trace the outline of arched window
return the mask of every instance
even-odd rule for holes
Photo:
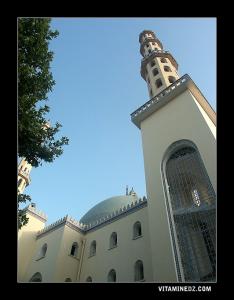
[[[134,224],[133,229],[133,238],[136,238],[142,236],[142,230],[141,223],[138,221]]]
[[[150,54],[152,50],[150,48],[148,51],[149,55]]]
[[[66,277],[65,282],[72,282],[71,278],[67,278]]]
[[[46,243],[41,247],[38,258],[37,260],[38,260],[45,257],[47,250],[47,244]]]
[[[167,60],[165,58],[161,58],[160,61],[163,63],[167,63]]]
[[[92,282],[92,277],[90,275],[88,278],[87,276],[86,282]]]
[[[110,272],[108,274],[108,276],[107,281],[110,282],[116,282],[116,271],[114,269],[110,270]]]
[[[151,67],[155,66],[156,64],[154,60],[153,60],[150,65],[151,65]]]
[[[90,246],[90,256],[92,256],[96,255],[96,241],[95,240],[93,241],[92,242]]]
[[[41,273],[38,272],[34,274],[29,281],[30,282],[42,282],[42,277]]]
[[[159,74],[158,69],[156,68],[154,69],[153,70],[153,75],[155,76]]]
[[[179,281],[214,281],[216,278],[216,220],[216,196],[201,157],[197,148],[191,141],[183,140],[174,143],[170,146],[165,155],[162,164],[162,169],[165,193],[174,253]]]
[[[172,83],[176,81],[176,78],[172,76],[169,76],[168,79],[170,83]]]
[[[160,88],[162,86],[162,82],[160,78],[158,79],[157,79],[155,83],[157,88]]]
[[[117,233],[115,232],[113,232],[110,237],[110,246],[109,244],[110,248],[110,249],[116,247],[117,247]]]
[[[144,275],[143,262],[140,260],[136,261],[136,262],[134,266],[134,280],[136,281],[140,281],[144,279]]]
[[[78,253],[78,246],[77,242],[74,242],[72,245],[70,253],[71,256],[77,257]]]
[[[164,71],[167,72],[171,72],[171,70],[169,66],[164,66]]]

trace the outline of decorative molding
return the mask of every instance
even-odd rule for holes
[[[131,205],[124,206],[114,212],[103,217],[97,220],[90,224],[84,224],[79,222],[72,218],[67,215],[63,218],[62,218],[55,222],[47,226],[41,230],[37,232],[37,236],[36,237],[37,239],[41,237],[51,231],[58,229],[59,227],[67,225],[69,227],[83,234],[85,234],[90,231],[92,230],[92,231],[100,228],[101,227],[113,222],[127,215],[128,214],[135,212],[135,211],[144,207],[147,205],[147,200],[144,196],[142,200],[140,197],[137,201],[131,203]]]
[[[47,217],[46,214],[41,211],[36,210],[35,208],[30,205],[28,206],[24,209],[26,213],[29,213],[36,217],[41,221],[45,222],[47,221]]]

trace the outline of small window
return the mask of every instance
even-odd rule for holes
[[[21,177],[18,181],[18,188],[20,186],[22,182],[22,178]]]
[[[149,44],[147,44],[146,46],[148,49],[149,45]]]
[[[133,229],[133,238],[136,238],[142,236],[142,232],[141,223],[138,221],[134,224]]]
[[[151,49],[150,50],[149,48],[148,53],[151,53]]]
[[[92,282],[92,277],[90,275],[88,278],[87,276],[86,282]]]
[[[116,247],[117,247],[117,233],[115,232],[113,232],[110,237],[110,246],[109,244],[110,248],[110,249]]]
[[[171,72],[171,70],[169,66],[164,66],[164,71],[167,72]]]
[[[176,78],[172,76],[169,76],[168,79],[170,83],[174,83],[176,80]]]
[[[74,242],[72,245],[70,253],[71,256],[77,257],[78,251],[78,246],[77,242]]]
[[[90,257],[96,255],[96,241],[92,241],[91,245],[90,246]]]
[[[165,58],[161,58],[160,62],[161,61],[163,63],[167,63],[167,60]]]
[[[155,66],[156,64],[154,60],[151,62],[151,67]]]
[[[158,79],[157,79],[155,83],[157,88],[160,88],[162,86],[162,82],[160,78]]]
[[[42,282],[42,277],[41,273],[38,272],[34,274],[29,281],[30,282]]]
[[[65,282],[72,282],[71,278],[67,278],[66,277]]]
[[[144,275],[143,262],[140,260],[139,260],[135,263],[134,270],[134,277],[135,281],[140,281],[144,279]]]
[[[155,76],[159,74],[158,69],[156,68],[154,69],[153,70],[153,75]]]
[[[157,43],[153,42],[152,45],[155,45]]]
[[[110,270],[110,272],[108,274],[108,276],[107,281],[110,282],[116,282],[116,271],[114,269]]]
[[[45,257],[47,250],[47,244],[45,243],[42,247],[40,251],[39,256],[37,260],[38,260]]]

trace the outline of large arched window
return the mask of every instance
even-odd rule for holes
[[[92,282],[92,277],[90,276],[88,276],[86,280],[86,282]]]
[[[166,193],[166,201],[169,218],[170,227],[178,277],[179,281],[214,281],[216,277],[216,211],[215,201],[216,196],[206,170],[196,146],[190,141],[183,140],[172,144],[166,153],[162,166],[162,171],[164,179],[164,186]]]
[[[34,274],[29,281],[30,282],[42,282],[42,277],[41,273],[38,272]]]
[[[71,256],[77,257],[78,253],[78,243],[76,242],[75,241],[72,245],[70,253]]]
[[[108,276],[107,281],[110,282],[116,282],[116,271],[114,269],[110,270],[110,272],[108,274]]]
[[[117,247],[117,233],[115,232],[113,232],[110,237],[110,241],[109,245],[110,249],[116,247]]]
[[[134,239],[139,237],[142,236],[142,229],[141,224],[138,220],[133,226],[133,237]]]
[[[144,273],[143,262],[140,260],[136,261],[136,262],[134,266],[134,279],[135,281],[139,281],[144,280]]]
[[[96,241],[95,240],[93,241],[92,242],[90,246],[90,256],[92,256],[96,255]]]

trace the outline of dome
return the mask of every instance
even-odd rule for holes
[[[117,196],[109,198],[99,203],[89,210],[80,220],[80,222],[84,224],[88,224],[96,221],[105,216],[109,215],[123,207],[129,205],[127,204],[131,205],[131,203],[137,201],[138,199],[137,195],[135,194],[131,194],[129,195],[121,196]]]

